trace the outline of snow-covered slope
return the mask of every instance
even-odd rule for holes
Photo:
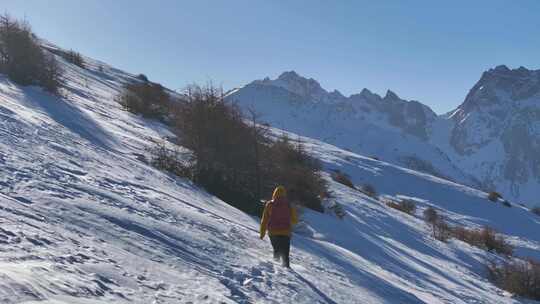
[[[540,135],[538,126],[540,122],[540,71],[530,71],[524,68],[511,70],[503,65],[486,72],[468,95],[464,103],[449,114],[437,116],[430,108],[416,101],[403,100],[389,90],[384,98],[364,88],[361,93],[346,97],[337,91],[327,92],[313,79],[307,79],[294,72],[285,72],[276,79],[257,80],[228,94],[228,98],[247,108],[253,109],[262,115],[261,119],[277,127],[331,143],[351,151],[372,156],[416,170],[425,172],[487,190],[498,190],[508,199],[532,205],[537,203],[540,185]]]
[[[113,98],[124,82],[134,80],[133,76],[86,57],[87,70],[62,62],[66,75],[66,87],[61,98],[51,96],[34,87],[19,87],[0,75],[0,303],[333,303],[526,303],[501,291],[486,280],[483,261],[487,253],[457,241],[446,244],[433,240],[419,215],[425,206],[435,205],[453,221],[471,225],[490,224],[510,236],[519,254],[540,257],[539,218],[519,206],[508,208],[485,201],[481,192],[427,175],[361,156],[309,138],[304,138],[307,148],[324,162],[326,168],[338,167],[352,175],[354,182],[373,184],[381,194],[417,197],[419,208],[416,217],[408,216],[328,179],[334,199],[344,206],[347,215],[341,220],[331,215],[306,211],[293,239],[292,272],[270,262],[270,242],[258,240],[258,221],[231,207],[188,182],[160,172],[144,162],[145,147],[161,136],[170,135],[165,126],[123,111]]]

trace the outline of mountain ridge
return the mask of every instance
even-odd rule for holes
[[[289,70],[281,73],[273,80],[268,76],[260,80],[255,80],[245,85],[255,84],[276,85],[276,82],[299,85],[304,87],[304,92],[309,92],[309,88],[313,89],[320,92],[320,94],[333,95],[340,99],[350,99],[357,96],[367,97],[371,97],[375,96],[379,99],[389,100],[396,99],[408,102],[417,102],[428,108],[438,116],[444,116],[457,110],[462,107],[466,100],[459,104],[453,109],[445,113],[439,114],[432,110],[429,105],[415,99],[403,99],[395,92],[391,89],[386,89],[384,96],[373,92],[367,88],[362,88],[360,92],[343,95],[338,89],[328,90],[324,88],[316,79],[303,76],[295,70]],[[520,66],[517,68],[509,68],[507,65],[501,64],[482,73],[481,77],[478,81],[476,85],[472,87],[467,96],[480,84],[486,81],[486,78],[507,77],[513,78],[518,77],[525,79],[532,77],[540,78],[540,69],[535,70]],[[296,90],[286,85],[278,84],[279,86],[304,97],[310,97],[309,94],[302,94],[300,90]],[[540,87],[534,87],[534,93],[540,92]],[[524,97],[516,94],[515,99],[522,99]],[[232,91],[240,89],[243,87],[238,87],[231,90]]]
[[[486,190],[500,191],[510,199],[534,205],[534,187],[540,184],[540,152],[540,134],[535,127],[540,121],[540,70],[529,70],[523,67],[511,69],[504,65],[500,65],[485,72],[469,92],[464,101],[453,110],[445,114],[437,114],[427,105],[415,100],[405,100],[389,89],[383,97],[365,88],[358,93],[345,96],[337,91],[326,91],[314,78],[306,78],[293,71],[284,72],[275,79],[255,80],[227,95],[229,99],[259,111],[262,116],[267,116],[270,124],[277,123],[280,127],[321,139],[360,153],[383,154],[384,159],[419,170],[426,170],[430,173],[460,181],[466,184]],[[413,139],[396,139],[396,137],[411,136],[419,140],[420,145],[404,154],[392,155],[388,151],[406,147]],[[382,129],[379,135],[384,137],[387,132],[393,133],[385,143],[375,136],[368,136],[362,141],[361,133],[374,128]],[[282,114],[270,108],[272,103],[282,108]],[[320,130],[319,123],[337,131]],[[370,141],[374,142],[373,147],[366,148]],[[525,119],[526,123],[519,123],[518,119]],[[532,132],[528,126],[534,126]],[[287,119],[281,116],[291,116]]]

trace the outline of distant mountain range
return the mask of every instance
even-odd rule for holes
[[[226,97],[236,102],[242,107],[256,110],[264,121],[276,127],[325,141],[343,148],[438,176],[470,185],[488,191],[499,191],[506,199],[529,205],[540,203],[540,103],[540,70],[529,70],[523,67],[511,69],[505,66],[498,66],[485,72],[468,94],[464,102],[454,110],[444,115],[438,115],[427,106],[417,101],[400,99],[396,93],[389,91],[383,97],[364,88],[359,94],[345,96],[336,90],[330,92],[322,88],[316,80],[303,77],[292,71],[282,73],[277,79],[256,80],[241,88],[230,91]]]

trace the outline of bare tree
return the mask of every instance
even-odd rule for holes
[[[40,43],[32,32],[28,23],[19,21],[6,14],[0,16],[0,72],[5,74],[13,81],[22,85],[39,85],[51,92],[57,93],[60,83],[60,77],[62,72],[53,54],[43,50]]]
[[[256,188],[256,195],[258,200],[262,198],[262,194],[261,192],[262,188],[261,181],[261,174],[260,151],[261,140],[267,136],[268,130],[266,126],[259,123],[259,119],[260,115],[255,109],[250,107],[247,110],[250,116],[252,124],[253,136],[254,141],[253,143],[255,163]]]
[[[297,190],[299,201],[314,209],[322,211],[319,194],[326,190],[325,185],[319,174],[320,164],[306,153],[301,144],[295,145],[287,140],[272,141],[267,137],[268,127],[259,121],[259,115],[251,109],[246,117],[235,103],[225,100],[222,89],[209,85],[205,87],[191,86],[184,91],[184,100],[173,109],[177,136],[180,144],[193,152],[192,178],[195,182],[204,187],[210,192],[241,209],[252,214],[259,214],[259,200],[266,193],[270,193],[277,184],[281,184],[292,190]]]

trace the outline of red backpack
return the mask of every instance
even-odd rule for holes
[[[268,203],[272,206],[271,210],[268,225],[268,230],[286,230],[290,229],[291,221],[290,207],[288,201],[284,198],[278,198],[277,200],[273,200]]]

